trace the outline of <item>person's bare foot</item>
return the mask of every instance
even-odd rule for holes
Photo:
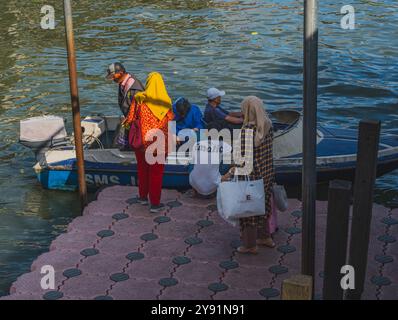
[[[243,247],[245,246],[241,246],[237,248],[237,252],[239,253],[246,254],[254,254],[254,255],[258,254],[257,247],[249,248]]]
[[[271,237],[264,239],[258,239],[256,243],[258,244],[256,245],[265,246],[271,248],[275,248],[276,244],[275,243]]]

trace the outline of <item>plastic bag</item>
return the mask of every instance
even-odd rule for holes
[[[288,199],[286,191],[284,187],[280,185],[274,184],[272,188],[272,190],[274,197],[275,205],[278,210],[282,212],[285,212],[288,208]]]
[[[130,148],[129,147],[129,131],[125,126],[121,125],[120,125],[116,140],[116,144],[118,148],[122,150]]]

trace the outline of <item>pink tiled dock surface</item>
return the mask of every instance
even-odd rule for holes
[[[9,296],[2,298],[6,300],[27,299],[35,300],[46,299],[110,299],[209,300],[238,299],[259,300],[280,299],[281,281],[300,272],[301,242],[301,202],[291,199],[289,211],[278,215],[279,230],[273,237],[278,246],[274,249],[260,248],[257,256],[240,255],[236,251],[239,241],[239,230],[224,222],[218,215],[215,200],[193,199],[189,193],[182,194],[176,191],[164,190],[162,201],[168,205],[164,212],[157,214],[149,213],[148,207],[133,203],[132,199],[138,195],[136,187],[109,187],[100,193],[97,200],[89,205],[82,216],[77,218],[69,225],[67,233],[61,235],[51,244],[50,251],[42,255],[32,264],[31,272],[22,276],[12,285]],[[366,284],[363,299],[398,299],[398,243],[396,239],[398,231],[398,211],[375,205],[373,215]],[[326,202],[317,202],[317,256],[315,285],[317,298],[321,298],[323,265],[326,228]],[[52,265],[56,272],[56,290],[43,290],[40,285],[41,268],[46,265]]]

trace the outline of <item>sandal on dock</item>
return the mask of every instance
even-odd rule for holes
[[[246,248],[246,247],[241,246],[237,248],[237,252],[239,253],[246,254],[252,254],[254,255],[258,254],[257,247],[250,248]]]

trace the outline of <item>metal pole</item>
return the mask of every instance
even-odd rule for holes
[[[72,9],[70,0],[64,0],[64,6],[65,24],[69,71],[70,87],[71,101],[73,117],[74,134],[78,176],[79,195],[82,211],[87,204],[87,190],[85,176],[83,147],[82,140],[82,134],[80,109],[77,74],[75,47],[73,29]]]
[[[302,274],[314,277],[315,269],[315,248],[316,206],[316,153],[317,131],[317,79],[318,57],[318,38],[317,15],[318,7],[317,0],[305,0],[304,19],[304,88],[303,137],[303,166],[302,179],[303,223],[302,246]]]

